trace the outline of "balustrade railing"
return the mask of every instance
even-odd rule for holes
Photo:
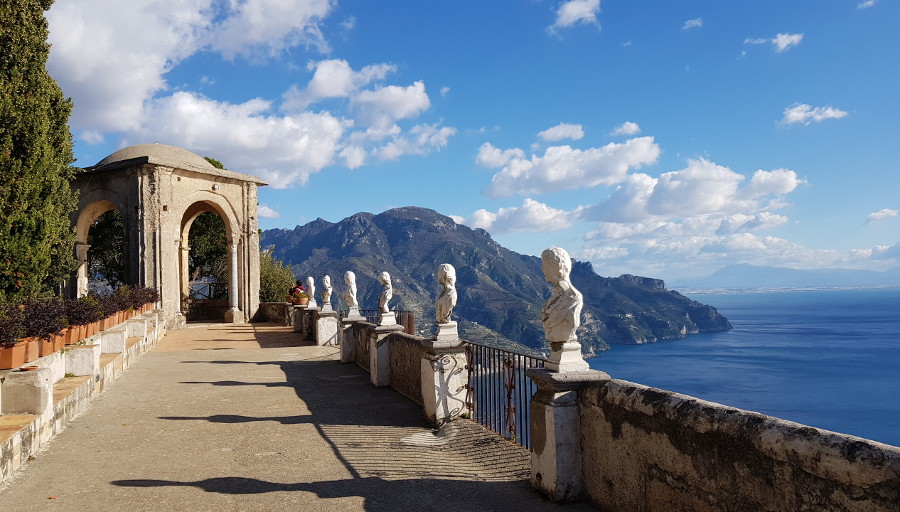
[[[530,448],[530,399],[537,389],[535,383],[524,374],[526,370],[532,368],[543,368],[545,359],[472,342],[465,342],[468,372],[468,381],[466,401],[471,414],[472,420],[526,448]]]
[[[414,312],[396,309],[392,311],[395,313],[397,324],[402,326],[404,328],[403,332],[410,335],[415,335],[415,317]],[[367,322],[372,323],[377,323],[379,314],[379,309],[360,309],[359,312],[361,316],[365,317]],[[346,310],[342,310],[338,312],[341,319],[345,318],[350,313]]]

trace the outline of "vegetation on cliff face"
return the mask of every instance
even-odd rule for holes
[[[342,276],[347,269],[356,272],[361,308],[374,308],[382,289],[375,277],[382,271],[388,271],[393,279],[395,306],[414,311],[417,317],[417,327],[423,335],[434,331],[434,301],[440,291],[436,276],[438,264],[449,263],[456,267],[459,298],[453,317],[460,319],[461,334],[465,338],[504,344],[513,342],[535,349],[544,348],[543,331],[539,320],[541,306],[550,293],[550,285],[544,281],[539,258],[518,254],[497,244],[486,231],[456,224],[453,220],[428,209],[407,207],[389,210],[381,214],[359,213],[337,223],[331,223],[320,219],[294,229],[264,230],[261,240],[264,247],[273,246],[273,256],[289,264],[298,279],[312,275],[318,283],[325,274],[330,275],[336,292],[332,300],[342,306]],[[615,279],[597,276],[589,263],[575,262],[571,282],[584,294],[585,302],[579,339],[588,353],[607,348],[607,343],[640,343],[683,337],[690,333],[726,330],[732,326],[714,309],[667,290],[662,281],[627,275]]]
[[[52,5],[52,0],[8,0],[0,3],[0,180],[4,184],[0,189],[0,300],[15,300],[47,290],[54,290],[74,267],[74,231],[70,225],[69,215],[76,205],[76,199],[68,184],[74,173],[71,135],[67,123],[72,106],[45,68],[49,52],[47,23],[43,12]]]

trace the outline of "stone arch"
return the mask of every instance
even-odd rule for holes
[[[226,321],[240,322],[249,321],[256,312],[259,302],[259,244],[257,210],[257,187],[267,185],[254,176],[213,167],[202,157],[181,148],[160,144],[143,144],[118,150],[75,176],[72,186],[80,192],[79,209],[71,218],[77,237],[76,252],[86,260],[88,229],[99,216],[112,209],[119,209],[125,222],[130,268],[129,282],[135,285],[155,287],[160,295],[160,306],[169,327],[178,327],[185,321],[181,311],[182,255],[192,221],[201,213],[214,210],[225,222],[230,254],[229,271],[229,296],[231,307],[225,317]],[[70,293],[81,292],[79,283]],[[87,271],[79,266],[78,276]]]
[[[78,297],[88,294],[90,273],[89,264],[90,244],[88,243],[90,229],[94,223],[107,212],[117,210],[123,214],[123,219],[126,213],[120,196],[111,191],[105,190],[95,190],[78,199],[80,205],[75,222],[76,239],[75,250],[77,264],[75,274],[74,284],[75,288],[74,295]],[[126,251],[126,276],[130,278],[127,271],[129,267],[127,263],[128,256]],[[126,240],[129,236],[129,230],[126,223]]]

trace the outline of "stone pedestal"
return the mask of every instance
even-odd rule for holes
[[[386,339],[390,334],[403,331],[402,326],[396,325],[389,325],[375,327],[375,336],[370,338],[369,343],[369,359],[370,377],[372,384],[378,387],[382,387],[390,385],[390,346]]]
[[[327,312],[324,308],[316,315],[315,326],[315,336],[316,344],[321,346],[326,345],[336,346],[341,342],[338,338],[339,328],[338,313],[330,309],[330,305],[326,304],[329,309]]]
[[[587,384],[603,382],[610,379],[608,374],[595,370],[556,372],[543,369],[526,370],[526,375],[537,383],[538,390],[530,401],[531,457],[531,485],[554,501],[566,502],[578,499],[582,491],[582,469],[578,396],[578,390]]]
[[[365,321],[364,317],[359,316],[357,308],[355,317],[349,316],[341,320],[341,363],[347,363],[355,361],[355,348],[356,342],[354,332],[354,325],[356,322]],[[351,314],[354,312],[351,308]]]
[[[142,318],[141,315],[130,319],[126,320],[125,324],[126,330],[126,336],[131,338],[135,337],[144,338],[148,332],[146,319]]]
[[[443,323],[437,323],[437,332],[435,336],[435,341],[444,341],[451,342],[459,340],[457,322],[453,321]]]
[[[224,322],[227,323],[240,324],[244,323],[244,316],[240,309],[233,307],[226,311],[224,315]]]
[[[346,319],[351,320],[355,320],[364,319],[364,318],[360,313],[358,306],[356,307],[350,307],[347,314]]]
[[[292,309],[293,321],[293,332],[298,333],[302,333],[302,317],[305,311],[306,306],[302,305],[293,305]]]
[[[315,340],[315,318],[319,311],[318,307],[311,307],[308,305],[303,311],[301,318],[300,326],[301,338],[302,340],[313,341]]]
[[[583,358],[581,351],[581,345],[576,341],[569,341],[567,342],[551,342],[551,352],[545,365],[545,369],[558,372],[583,371],[589,369],[589,365]]]
[[[379,319],[378,326],[392,326],[397,325],[394,311],[389,312],[380,314]]]
[[[330,302],[328,303],[323,303],[320,309],[323,312],[330,312],[334,311]]]
[[[119,326],[100,332],[100,344],[102,353],[123,353],[126,348],[126,344],[127,332],[125,326]]]
[[[65,356],[65,372],[77,376],[95,375],[100,373],[100,363],[101,349],[100,345],[73,345],[68,347]]]
[[[53,402],[53,392],[52,371],[48,368],[39,368],[32,371],[13,371],[6,374],[3,384],[2,405],[0,409],[5,414],[31,414],[43,416],[52,414]]]
[[[427,419],[433,426],[438,427],[469,411],[466,402],[468,374],[464,344],[457,338],[450,340],[423,341],[426,352],[421,361],[421,387],[423,408]]]

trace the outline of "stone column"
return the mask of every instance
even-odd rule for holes
[[[380,325],[375,328],[375,335],[369,339],[369,359],[370,377],[372,384],[378,387],[382,387],[390,385],[390,347],[387,339],[392,333],[401,332],[404,327],[397,325]]]
[[[303,311],[301,322],[301,340],[315,341],[315,321],[316,315],[319,311],[319,307],[313,307],[308,304]]]
[[[238,306],[238,245],[237,241],[231,241],[229,245],[230,261],[230,277],[228,285],[230,309],[225,314],[225,322],[230,323],[243,323],[243,315]]]
[[[76,297],[82,297],[88,294],[89,273],[88,258],[89,250],[91,246],[85,243],[78,242],[76,246],[77,269],[76,274]]]
[[[438,334],[438,339],[423,341],[426,352],[421,361],[421,387],[423,406],[426,417],[433,426],[438,427],[469,411],[465,400],[468,381],[467,361],[463,342],[456,337],[442,340]]]
[[[181,280],[181,296],[182,300],[187,299],[190,294],[190,283],[189,260],[189,254],[190,248],[187,244],[187,240],[182,240],[180,247],[180,257],[179,261]]]
[[[525,374],[538,385],[538,390],[530,401],[531,463],[531,485],[554,501],[566,502],[578,499],[582,491],[582,466],[578,396],[579,389],[589,384],[607,382],[611,377],[606,373],[594,370],[559,372],[542,369],[529,369]]]

